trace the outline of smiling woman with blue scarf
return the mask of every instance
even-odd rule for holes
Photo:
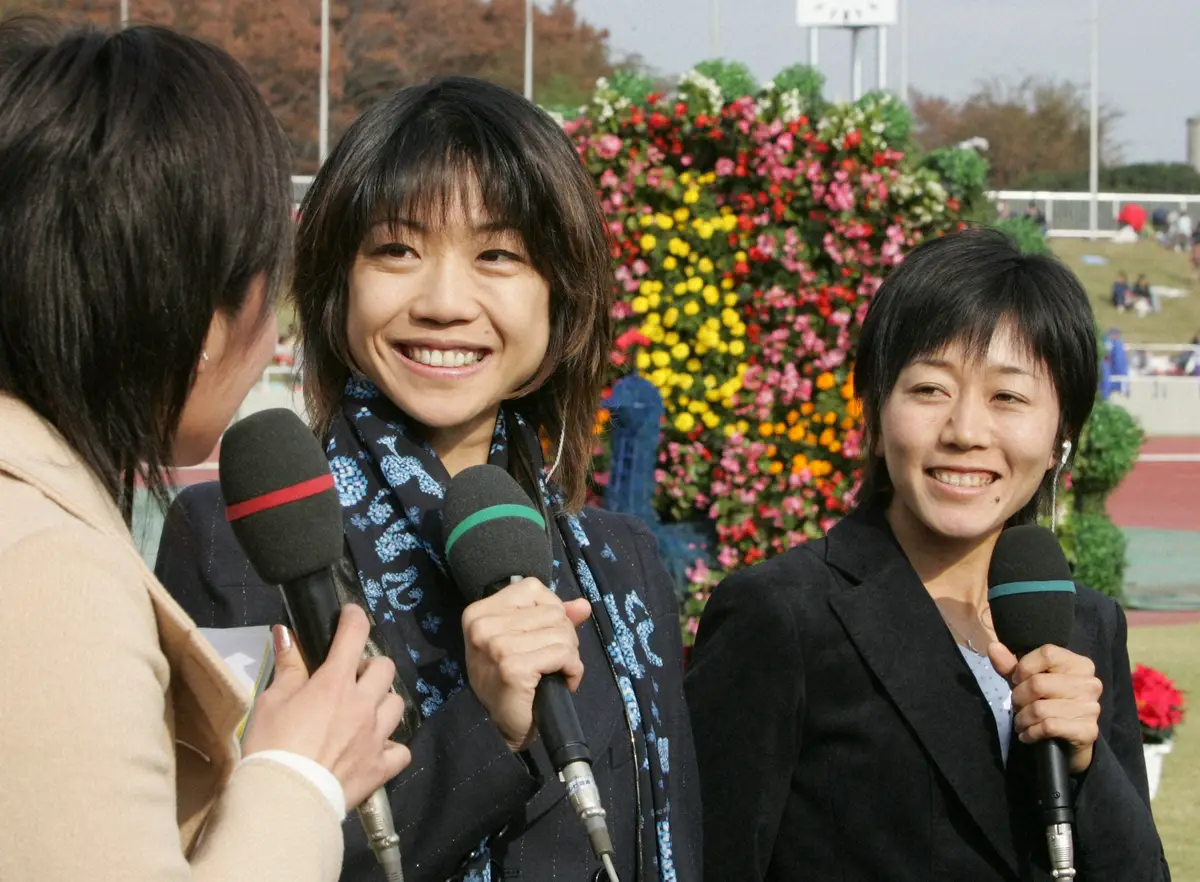
[[[301,209],[296,285],[310,419],[322,435],[344,512],[348,581],[372,615],[376,645],[394,659],[407,701],[411,767],[388,785],[408,881],[605,879],[533,724],[532,701],[540,676],[559,671],[566,677],[590,751],[622,882],[693,882],[700,878],[700,812],[693,745],[682,689],[682,651],[676,598],[648,529],[635,518],[583,507],[595,409],[607,374],[613,278],[604,222],[592,183],[564,132],[535,106],[503,88],[461,77],[401,90],[352,125],[314,181]],[[486,462],[508,470],[548,518],[555,562],[550,586],[527,578],[465,608],[446,565],[442,537],[443,495],[456,472]],[[355,823],[350,823],[343,879],[375,879],[375,863]]]

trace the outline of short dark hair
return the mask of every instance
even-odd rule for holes
[[[1070,441],[1077,448],[1079,435],[1092,410],[1099,385],[1098,348],[1095,321],[1088,297],[1076,275],[1051,255],[1024,255],[1009,236],[992,229],[969,229],[928,241],[914,249],[885,280],[871,303],[862,328],[854,372],[855,387],[863,408],[866,469],[858,503],[859,507],[886,503],[891,489],[885,462],[874,452],[883,407],[902,372],[912,361],[961,343],[971,358],[985,358],[996,328],[1008,322],[1033,357],[1044,365],[1058,397],[1060,412],[1057,442]],[[1033,522],[1050,495],[1052,477],[1048,475],[1035,495],[1011,520],[1012,524]]]
[[[224,51],[160,27],[134,27],[110,34],[91,29],[65,31],[13,21],[0,28],[0,390],[21,399],[55,427],[97,475],[129,521],[137,475],[162,501],[173,442],[211,321],[217,312],[237,313],[246,301],[252,279],[265,276],[269,301],[291,276],[290,155],[285,137],[244,70]]]
[[[374,225],[409,217],[436,226],[461,201],[472,182],[478,183],[482,205],[490,221],[520,233],[534,268],[549,283],[551,332],[547,355],[537,375],[518,394],[518,408],[555,443],[564,438],[558,482],[571,509],[582,507],[591,457],[594,420],[610,361],[614,277],[605,222],[595,186],[568,136],[550,116],[514,92],[483,80],[454,76],[404,88],[371,108],[351,126],[316,176],[302,203],[297,245],[295,289],[306,373],[306,400],[315,429],[323,434],[332,422],[353,366],[347,338],[348,277],[364,240]]]

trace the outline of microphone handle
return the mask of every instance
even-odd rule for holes
[[[281,586],[285,607],[299,651],[310,673],[318,668],[327,658],[336,630],[342,607],[334,582],[331,568],[325,568],[290,581]],[[396,832],[389,799],[385,788],[380,787],[358,807],[357,812],[370,846],[389,882],[404,882],[398,836]]]
[[[562,673],[543,675],[536,688],[533,706],[534,720],[555,771],[559,773],[570,763],[580,761],[591,764],[591,757],[572,698]]]
[[[1071,799],[1071,788],[1067,755],[1067,745],[1058,740],[1047,740],[1035,744],[1035,756],[1038,790],[1036,795],[1038,807],[1042,814],[1043,822],[1046,826],[1063,823],[1074,823],[1074,814]]]

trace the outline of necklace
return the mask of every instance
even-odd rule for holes
[[[961,643],[965,643],[966,648],[978,656],[983,657],[986,655],[979,651],[974,645],[970,637],[965,637],[952,626],[943,613],[942,618],[948,629],[956,640]]]

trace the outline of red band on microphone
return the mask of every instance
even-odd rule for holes
[[[231,522],[266,510],[317,495],[334,487],[334,480],[331,472],[321,476],[261,495],[227,507],[226,512],[227,520]]]

